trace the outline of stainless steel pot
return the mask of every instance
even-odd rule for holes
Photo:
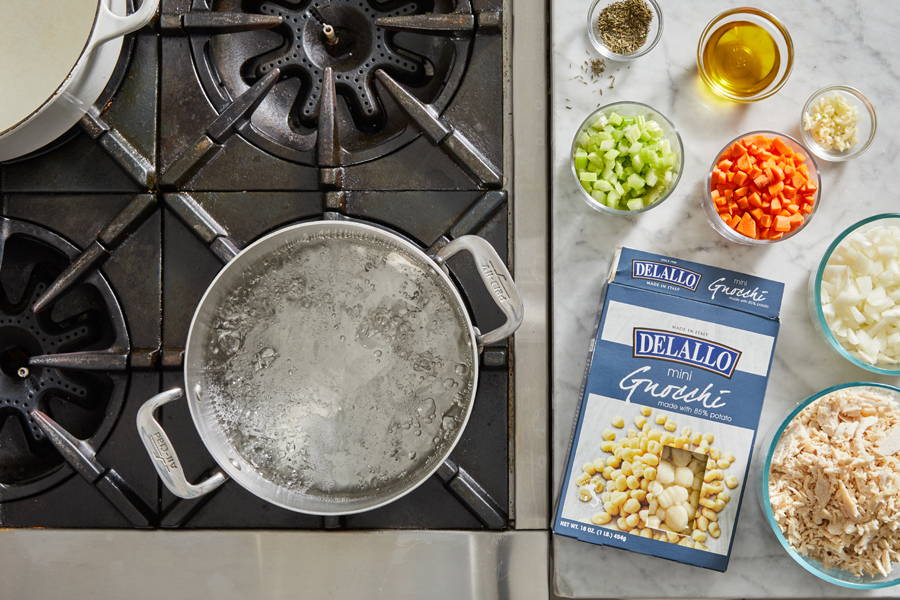
[[[188,499],[208,493],[230,477],[257,496],[289,510],[318,515],[342,515],[374,509],[407,494],[431,476],[448,457],[461,436],[470,415],[477,385],[480,346],[508,338],[521,324],[524,308],[510,275],[492,247],[478,236],[461,236],[430,257],[401,237],[370,225],[348,221],[318,221],[286,227],[251,244],[222,269],[207,290],[194,315],[186,345],[184,390],[195,427],[221,471],[198,484],[188,482],[171,442],[152,414],[158,407],[183,397],[179,388],[153,396],[138,412],[137,423],[140,435],[164,484],[176,495]],[[462,251],[471,254],[482,279],[507,321],[496,329],[483,334],[473,326],[464,303],[446,269],[445,260]]]

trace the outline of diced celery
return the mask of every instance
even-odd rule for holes
[[[634,153],[631,157],[631,163],[636,171],[642,171],[644,167],[644,163],[639,153]]]
[[[643,178],[636,174],[633,173],[627,176],[627,182],[629,186],[633,189],[637,191],[642,190],[645,186],[646,182]]]
[[[629,142],[634,143],[640,137],[641,133],[640,128],[636,125],[630,125],[625,129],[624,133]]]
[[[588,158],[588,154],[583,150],[577,150],[574,155],[574,165],[577,170],[584,170],[587,166]]]
[[[644,115],[626,116],[613,111],[603,117],[599,117],[588,127],[578,134],[573,159],[575,170],[583,187],[590,193],[594,201],[621,210],[636,210],[652,204],[668,191],[675,177],[675,168],[679,159],[672,151],[670,141],[664,138],[662,126]]]

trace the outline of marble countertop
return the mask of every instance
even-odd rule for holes
[[[602,286],[615,246],[626,245],[780,280],[786,284],[781,327],[756,449],[796,403],[820,389],[840,382],[870,380],[898,383],[898,378],[879,377],[855,367],[833,352],[814,328],[807,310],[807,283],[810,272],[831,240],[845,227],[871,214],[900,210],[900,194],[892,184],[900,142],[900,113],[894,105],[900,98],[900,51],[897,46],[900,13],[894,0],[834,2],[761,0],[753,5],[774,12],[791,31],[796,53],[793,71],[786,85],[773,97],[747,106],[714,99],[699,79],[695,64],[696,43],[707,20],[735,3],[721,0],[688,3],[663,0],[664,28],[662,40],[652,52],[627,66],[610,64],[599,80],[585,84],[579,78],[586,60],[594,57],[584,26],[590,0],[559,0],[553,2],[552,107],[552,218],[554,489],[557,495]],[[819,163],[822,175],[822,203],[809,227],[790,240],[767,247],[748,247],[727,242],[712,230],[699,206],[705,174],[715,153],[731,138],[754,129],[772,129],[798,136],[801,106],[813,91],[830,84],[847,84],[863,90],[878,110],[878,131],[872,147],[863,155],[846,163]],[[799,567],[785,554],[763,520],[752,486],[744,499],[729,569],[722,574],[611,548],[600,547],[553,535],[554,590],[562,597],[764,597],[897,596],[898,588],[861,593],[825,584]],[[599,214],[584,204],[569,169],[571,138],[582,119],[600,104],[629,99],[649,104],[673,120],[685,143],[685,170],[676,191],[664,204],[640,216],[618,217]]]

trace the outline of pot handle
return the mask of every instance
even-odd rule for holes
[[[497,306],[506,317],[505,323],[493,330],[482,334],[476,330],[476,341],[480,347],[502,340],[512,335],[521,325],[524,315],[524,305],[510,273],[492,246],[483,238],[473,235],[463,235],[451,241],[437,252],[434,257],[437,263],[443,267],[447,259],[461,251],[466,251],[472,255],[479,274]]]
[[[95,31],[92,43],[91,50],[105,42],[132,32],[146,25],[156,14],[160,0],[142,0],[139,8],[134,12],[128,15],[117,15],[109,7],[110,0],[100,0],[99,9],[95,26]]]
[[[137,414],[137,426],[140,437],[162,481],[171,492],[180,498],[191,499],[204,495],[214,490],[228,479],[222,471],[218,470],[208,478],[195,485],[187,481],[179,459],[169,438],[154,416],[154,412],[161,406],[182,398],[184,391],[180,388],[173,388],[152,397],[141,406]]]

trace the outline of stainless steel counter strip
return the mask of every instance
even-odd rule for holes
[[[123,599],[196,598],[271,600],[285,598],[353,598],[485,600],[500,599],[531,600],[548,598],[547,532],[517,532],[499,533],[424,531],[320,532],[225,532],[9,530],[0,533],[0,559],[6,572],[0,597],[39,600],[61,598]]]
[[[504,52],[506,57],[512,57],[512,94],[510,111],[513,115],[512,140],[507,139],[505,146],[513,156],[513,179],[510,186],[513,205],[514,274],[516,283],[525,304],[525,319],[514,339],[515,368],[514,375],[514,471],[513,504],[516,529],[546,529],[549,521],[549,363],[549,332],[548,313],[549,193],[547,183],[547,114],[548,106],[546,58],[547,6],[545,0],[532,0],[529,4],[518,3],[514,12],[505,6],[504,15],[513,15],[512,34],[505,37],[512,50]]]

